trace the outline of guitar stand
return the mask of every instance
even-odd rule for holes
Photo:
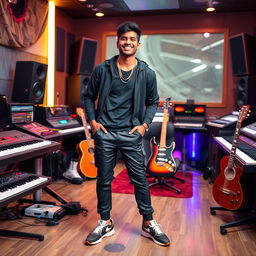
[[[253,214],[253,215],[249,217],[235,221],[220,225],[220,232],[222,235],[226,235],[227,233],[227,232],[226,228],[239,226],[244,225],[251,224],[255,223],[256,225],[256,215],[254,211]],[[219,207],[218,206],[214,207],[210,207],[210,213],[211,215],[215,215],[216,214],[216,210],[226,211],[237,212],[252,212],[252,209],[248,209],[234,210],[229,210],[223,207]]]
[[[176,194],[180,194],[181,192],[181,190],[177,188],[176,187],[171,185],[172,183],[172,181],[166,181],[164,177],[158,177],[160,178],[155,178],[154,181],[154,183],[149,184],[149,188],[150,187],[158,185],[161,187],[166,186],[171,189],[175,190],[178,193]],[[184,180],[174,177],[172,177],[170,178],[176,179],[182,182],[183,184],[184,182]]]

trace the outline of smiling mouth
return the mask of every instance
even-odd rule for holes
[[[130,45],[129,46],[125,45],[124,45],[122,48],[127,50],[132,49],[135,47]]]

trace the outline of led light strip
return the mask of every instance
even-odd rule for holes
[[[55,70],[55,5],[54,1],[49,1],[48,21],[48,78],[47,97],[47,105],[50,106],[54,106],[54,98]]]

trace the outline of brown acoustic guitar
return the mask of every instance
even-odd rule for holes
[[[244,105],[240,109],[234,135],[230,154],[229,156],[225,156],[221,159],[220,164],[220,174],[215,181],[213,185],[213,196],[216,202],[220,205],[226,209],[231,210],[236,210],[243,207],[247,201],[247,197],[245,189],[241,182],[241,178],[244,171],[236,165],[235,162],[236,151],[237,147],[240,130],[242,122],[247,116],[250,107],[248,105]]]
[[[81,108],[77,108],[77,112],[80,117],[81,117],[82,121],[84,127],[86,140],[81,141],[77,146],[77,150],[79,155],[79,159],[78,170],[80,174],[86,177],[91,178],[95,178],[97,175],[97,169],[95,165],[94,156],[94,141],[91,137],[90,133],[88,129],[88,125],[85,116],[84,110]]]
[[[164,109],[164,114],[162,123],[160,139],[160,143],[158,144],[157,144],[154,136],[150,141],[151,147],[152,149],[153,147],[152,154],[148,163],[147,168],[149,171],[163,173],[171,173],[175,174],[177,167],[176,168],[176,163],[173,157],[173,151],[175,147],[175,142],[173,141],[170,146],[166,147],[166,140],[167,126],[169,119],[169,115],[168,110],[170,103],[170,98],[167,98],[165,102]]]

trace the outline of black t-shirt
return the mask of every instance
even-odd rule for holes
[[[133,71],[126,71],[121,71],[124,78],[126,78],[133,72],[133,73],[130,79],[124,82],[122,82],[119,76],[117,66],[115,66],[114,73],[114,77],[112,83],[111,89],[108,97],[107,98],[105,107],[103,112],[101,116],[98,121],[108,130],[120,131],[121,130],[130,130],[132,126],[133,101],[134,99],[133,95],[136,75],[137,71],[137,67],[135,67]]]

